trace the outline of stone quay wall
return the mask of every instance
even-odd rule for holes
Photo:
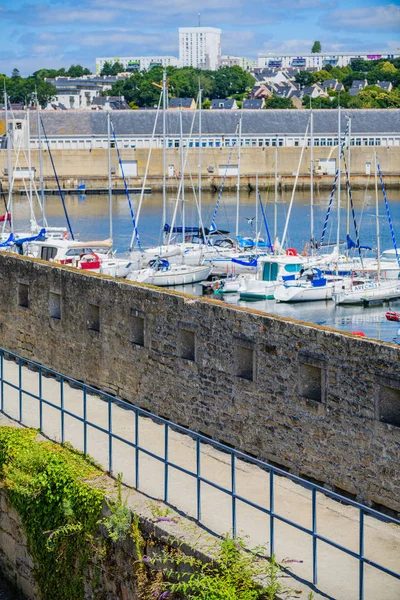
[[[92,275],[33,259],[0,253],[0,346],[76,379],[116,395],[150,411],[305,477],[381,510],[400,511],[400,351],[394,344],[359,338],[322,327],[224,304],[220,302],[101,276]]]
[[[68,150],[54,149],[52,153],[58,176],[62,187],[76,189],[79,180],[84,179],[88,189],[107,188],[108,182],[107,149]],[[351,181],[353,188],[364,188],[373,181],[374,169],[374,151],[377,151],[386,186],[396,188],[400,187],[400,147],[353,146],[351,150]],[[250,185],[254,187],[257,174],[261,189],[274,186],[275,160],[275,148],[243,147],[241,151],[241,185],[244,189]],[[202,186],[206,189],[219,189],[222,179],[218,169],[229,162],[230,148],[205,148],[202,152]],[[278,147],[278,160],[279,184],[283,189],[293,187],[302,147]],[[137,161],[137,177],[128,177],[131,187],[141,187],[148,160],[148,149],[120,149],[122,161]],[[163,161],[161,149],[153,149],[146,184],[154,190],[161,189],[162,183]],[[180,170],[180,148],[167,149],[167,164],[173,166],[174,175],[166,177],[168,189],[177,189],[177,174]],[[198,149],[189,149],[185,172],[187,189],[192,189],[192,177],[197,183],[198,171]],[[310,188],[310,149],[306,147],[300,168],[299,188]],[[46,189],[56,189],[53,169],[48,151],[43,150],[43,166],[44,184]],[[314,147],[314,163],[316,170],[320,159],[337,159],[337,147]],[[111,164],[113,169],[112,186],[123,189],[123,180],[119,175],[118,159],[114,149],[111,155]],[[314,184],[317,189],[331,189],[333,182],[333,175],[321,175],[316,172],[314,178]],[[35,182],[39,188],[39,151],[34,149],[31,152],[32,169],[35,169]],[[0,174],[4,173],[7,166],[7,152],[3,148],[0,152]],[[226,189],[236,189],[237,175],[226,177]],[[14,183],[14,189],[23,189],[27,182],[17,178]],[[233,153],[229,164],[237,166],[237,155]],[[26,158],[19,156],[19,166],[26,167]],[[12,164],[16,165],[17,151],[12,151]],[[2,177],[4,190],[8,189],[7,177]],[[342,177],[342,187],[346,186],[344,171]]]

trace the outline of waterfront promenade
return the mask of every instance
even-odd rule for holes
[[[110,416],[109,405],[99,396],[88,394],[84,416],[84,390],[71,387],[64,381],[60,396],[60,382],[25,367],[21,367],[22,388],[31,394],[40,395],[51,404],[43,406],[41,418],[38,400],[6,384],[7,381],[18,387],[20,379],[19,368],[15,362],[3,359],[2,388],[4,412],[18,421],[22,405],[22,423],[37,429],[42,418],[42,432],[52,440],[61,441],[63,431],[64,439],[80,450],[84,449],[84,424],[65,413],[63,427],[60,408],[107,430]],[[318,543],[318,556],[319,594],[314,597],[340,600],[358,599],[358,561],[342,554],[326,544]],[[359,512],[356,508],[339,503],[318,492],[317,496],[318,532],[358,553]],[[165,453],[165,426],[142,416],[135,423],[135,413],[117,404],[112,404],[112,434],[134,443],[140,431],[140,445],[156,456],[163,457]],[[275,525],[275,552],[279,561],[287,560],[286,564],[295,576],[308,581],[312,580],[312,545],[310,537],[276,520]],[[365,556],[396,572],[400,572],[400,528],[365,516],[365,533],[364,550]],[[287,478],[275,476],[275,512],[310,529],[311,525],[311,490],[294,483]],[[231,530],[232,499],[213,487],[203,484],[201,495],[202,523],[211,530],[222,535]],[[236,460],[236,492],[249,500],[262,506],[269,507],[269,473],[244,461]],[[268,554],[269,516],[237,501],[237,534],[243,536],[249,546],[264,545]],[[196,516],[196,480],[169,466],[168,501],[191,518]],[[202,442],[201,447],[201,476],[229,488],[232,476],[230,456]],[[140,491],[155,499],[164,498],[165,473],[163,463],[141,451],[140,456]],[[365,600],[393,600],[400,596],[400,583],[365,564]],[[196,471],[196,440],[169,428],[168,461],[191,471]],[[112,446],[112,472],[116,475],[121,472],[125,483],[131,486],[136,485],[135,449],[114,438]],[[87,452],[107,470],[110,462],[110,446],[107,434],[87,424]],[[0,424],[7,424],[7,419],[1,417]]]

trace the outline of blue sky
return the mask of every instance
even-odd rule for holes
[[[178,27],[196,25],[200,9],[202,25],[221,27],[223,31],[221,52],[256,58],[258,51],[283,51],[300,53],[310,51],[313,40],[320,39],[324,50],[395,50],[400,48],[400,0],[390,2],[377,0],[261,0],[255,2],[243,0],[203,0],[197,3],[187,0],[14,0],[0,0],[0,73],[10,74],[16,66],[24,76],[42,67],[54,68],[79,63],[94,70],[95,57],[164,54],[178,56]]]

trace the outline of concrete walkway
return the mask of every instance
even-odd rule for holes
[[[318,541],[318,588],[323,597],[341,600],[358,600],[359,561]],[[317,532],[358,553],[359,511],[355,508],[341,504],[321,494],[317,494]],[[288,559],[287,565],[296,577],[312,582],[312,538],[292,527],[275,520],[275,551],[278,561]],[[396,572],[400,572],[400,528],[365,516],[365,556]],[[275,512],[307,528],[311,528],[311,491],[284,477],[275,476]],[[229,496],[202,482],[201,487],[201,518],[204,525],[220,535],[232,531],[232,501]],[[269,509],[269,473],[244,461],[236,460],[236,493],[264,507]],[[263,545],[269,553],[269,517],[237,500],[237,533],[245,538],[249,547]],[[196,518],[196,479],[169,467],[168,502],[192,517]],[[201,443],[201,476],[229,489],[231,485],[231,470],[230,455]],[[400,582],[365,564],[365,600],[400,600]],[[164,498],[164,464],[140,452],[139,465],[139,490],[157,499]],[[186,469],[196,473],[196,444],[194,439],[169,429],[169,460]],[[113,440],[113,474],[123,473],[124,483],[135,486],[135,450],[123,442]],[[164,458],[165,427],[141,416],[139,420],[139,445]],[[88,425],[87,451],[107,470],[109,462],[109,436]],[[135,414],[115,404],[112,409],[112,432],[133,442],[135,438]],[[108,404],[96,396],[87,396],[87,419],[106,430],[108,426]],[[43,406],[43,433],[54,441],[61,441],[61,412],[50,406]],[[39,428],[39,402],[22,393],[23,414],[21,419],[25,426]],[[65,439],[78,449],[83,450],[83,423],[65,415]],[[64,384],[64,408],[83,418],[83,392]],[[4,383],[4,410],[13,419],[19,419],[19,392]],[[42,396],[56,407],[60,407],[60,383],[54,379],[42,377]],[[39,395],[39,374],[23,367],[22,372],[23,389]],[[4,361],[4,379],[18,385],[18,366],[10,361]]]

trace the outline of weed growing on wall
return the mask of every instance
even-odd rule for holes
[[[214,560],[208,563],[204,563],[200,560],[183,554],[179,551],[174,553],[166,552],[162,560],[167,565],[164,572],[167,580],[164,584],[164,591],[160,598],[177,598],[189,600],[274,600],[277,594],[283,589],[279,580],[280,568],[272,556],[269,563],[260,559],[257,552],[245,551],[243,542],[228,536],[217,546]],[[255,580],[255,576],[262,577],[266,584],[262,588]]]
[[[49,442],[36,442],[37,431],[32,430],[0,427],[0,473],[3,484],[7,489],[11,504],[18,512],[24,527],[28,543],[28,547],[35,564],[34,576],[39,589],[41,600],[78,600],[84,597],[83,576],[92,552],[93,536],[101,512],[104,492],[88,484],[89,480],[102,474],[92,462],[74,450]]]

